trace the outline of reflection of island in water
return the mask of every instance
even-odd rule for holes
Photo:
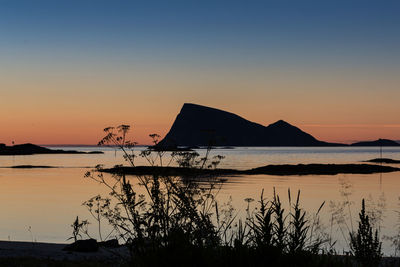
[[[190,103],[185,103],[165,138],[157,146],[166,149],[182,146],[190,147],[214,145],[215,146],[291,146],[296,147],[301,146],[308,147],[313,146],[317,147],[328,146],[349,146],[345,144],[331,143],[318,140],[311,135],[292,125],[282,120],[276,122],[267,126],[249,121],[235,114],[226,111]],[[352,146],[400,146],[400,144],[390,140],[380,139],[376,141],[354,143]]]
[[[56,150],[50,149],[36,145],[28,143],[27,144],[23,144],[11,146],[7,146],[4,144],[0,144],[0,155],[24,155],[45,154],[103,154],[103,152],[99,151],[85,152],[81,151],[69,150],[59,150],[61,149]]]

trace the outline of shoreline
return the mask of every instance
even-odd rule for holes
[[[122,246],[118,248],[101,248],[96,252],[76,252],[64,251],[63,249],[67,244],[54,243],[36,242],[14,241],[0,241],[0,259],[9,258],[22,258],[47,259],[59,261],[67,260],[68,261],[82,261],[86,260],[95,261],[106,261],[113,262],[116,260],[121,260],[122,258],[127,257],[129,253],[126,247]]]
[[[57,266],[57,264],[62,263],[80,264],[94,264],[94,266],[117,266],[130,258],[128,249],[124,246],[117,248],[101,248],[96,252],[72,252],[62,250],[67,244],[38,242],[14,241],[0,241],[0,263],[11,264],[20,263],[16,266],[37,266],[41,264],[46,264],[43,266]],[[380,266],[397,266],[400,262],[400,257],[392,256],[383,256],[381,261]],[[344,255],[331,255],[335,258],[343,258],[344,261],[348,256]]]

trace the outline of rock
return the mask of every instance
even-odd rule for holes
[[[96,240],[94,239],[88,239],[84,240],[78,240],[75,242],[64,247],[63,251],[80,252],[94,252],[98,251],[99,247],[99,246]]]
[[[100,247],[111,248],[118,248],[120,246],[117,239],[113,239],[109,240],[100,242],[98,242],[98,246]]]

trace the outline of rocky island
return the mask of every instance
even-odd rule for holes
[[[24,155],[45,154],[103,154],[103,152],[99,151],[85,152],[81,151],[69,150],[64,150],[58,149],[56,150],[43,147],[29,143],[25,143],[27,144],[23,144],[11,146],[7,146],[4,144],[0,144],[0,156],[3,155]]]
[[[170,130],[163,140],[159,144],[160,147],[193,146],[206,146],[210,144],[217,146],[337,146],[343,144],[330,143],[318,140],[311,135],[292,125],[282,120],[266,126],[253,122],[247,120],[235,114],[225,111],[209,107],[189,103],[185,103],[176,118]]]
[[[186,147],[193,148],[211,145],[224,147],[245,146],[299,146],[308,147],[313,146],[317,147],[326,146],[400,146],[396,141],[385,139],[381,139],[374,141],[368,141],[358,142],[351,145],[321,141],[309,134],[283,120],[280,120],[267,126],[252,122],[232,113],[218,109],[191,103],[185,103],[181,109],[168,133],[165,137],[158,145],[158,149],[171,150],[181,147]]]

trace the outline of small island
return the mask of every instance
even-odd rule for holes
[[[376,163],[393,164],[400,164],[400,160],[398,160],[387,158],[377,158],[373,159],[365,161],[366,162]]]
[[[10,146],[6,146],[5,144],[0,143],[0,156],[6,155],[4,156],[23,155],[48,154],[103,154],[103,152],[101,151],[95,151],[87,152],[71,150],[64,150],[58,149],[56,150],[43,147],[29,143],[17,145]]]
[[[113,168],[101,169],[102,172],[117,174],[140,175],[176,176],[181,176],[190,177],[194,176],[227,175],[258,175],[262,174],[267,175],[276,175],[280,176],[291,175],[326,175],[349,174],[364,174],[383,173],[400,171],[400,168],[370,164],[300,164],[294,165],[284,164],[282,165],[270,165],[246,170],[228,169],[203,169],[197,168],[175,167],[144,166],[128,167],[118,166]]]
[[[377,139],[379,140],[371,141],[367,141],[357,142],[350,145],[351,146],[361,146],[365,147],[370,146],[400,146],[400,144],[397,142],[392,140],[386,139]]]

